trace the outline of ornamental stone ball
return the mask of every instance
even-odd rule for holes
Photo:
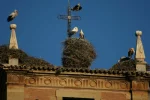
[[[10,27],[10,29],[16,29],[17,25],[15,24],[11,24]]]
[[[142,35],[142,31],[137,30],[135,34],[137,36],[141,36]]]

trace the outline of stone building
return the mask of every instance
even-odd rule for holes
[[[136,52],[134,61],[130,59],[125,61],[119,62],[113,67],[109,70],[96,69],[96,70],[87,69],[69,68],[60,68],[52,66],[30,66],[20,65],[18,58],[9,57],[8,64],[0,63],[0,100],[150,100],[150,80],[149,65],[145,61],[145,57],[143,45],[141,39],[142,31],[136,31]],[[10,40],[9,49],[18,49],[18,45],[15,31],[16,27],[16,24],[11,24],[10,27],[11,31],[11,35]],[[64,70],[61,73],[57,74],[59,68]]]

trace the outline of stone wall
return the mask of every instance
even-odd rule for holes
[[[95,100],[130,100],[130,93],[128,92],[124,92],[114,91],[116,92],[108,91],[102,91],[98,90],[98,91],[87,89],[86,90],[82,89],[75,89],[67,88],[69,89],[63,88],[65,89],[61,88],[54,88],[38,87],[40,88],[34,87],[26,87],[24,91],[24,100],[64,100],[61,98],[66,97],[83,98],[93,98]],[[141,100],[145,100],[147,99],[143,99]]]
[[[75,73],[67,74],[62,74],[58,76],[54,74],[50,73],[49,74],[37,72],[37,73],[34,72],[30,73],[22,72],[18,71],[18,72],[13,71],[9,71],[8,73],[7,71],[7,100],[64,100],[61,98],[66,97],[87,98],[94,98],[94,100],[148,100],[148,93],[149,85],[148,80],[140,80],[140,78],[133,80],[127,80],[124,76],[114,75],[91,75],[85,74],[83,75]]]
[[[101,92],[101,100],[132,100],[130,99],[131,97],[131,96],[129,92],[118,92],[120,91],[115,92],[109,91],[104,91],[106,92]]]
[[[24,100],[57,100],[56,97],[56,89],[44,87],[26,87],[24,91]]]

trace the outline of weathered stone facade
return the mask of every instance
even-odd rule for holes
[[[7,91],[5,91],[6,93],[5,97],[1,95],[0,99],[1,97],[5,98],[0,100],[63,100],[63,97],[89,98],[96,100],[149,100],[149,95],[148,93],[149,89],[150,73],[142,72],[135,72],[104,70],[91,70],[85,69],[87,70],[75,69],[66,69],[58,75],[54,74],[57,72],[57,68],[48,68],[40,67],[34,68],[23,66],[1,66],[1,70],[2,70],[7,73],[5,74],[7,79],[5,82]]]

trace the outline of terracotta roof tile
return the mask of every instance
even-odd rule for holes
[[[56,67],[51,67],[41,66],[35,67],[19,66],[6,66],[0,65],[0,69],[1,68],[8,70],[17,70],[15,71],[20,70],[28,70],[43,71],[50,71],[55,72],[59,71],[64,72],[72,72],[81,73],[85,73],[89,74],[87,73],[91,74],[89,73],[94,74],[103,74],[116,75],[131,76],[129,75],[138,76],[146,76],[150,77],[150,73],[144,72],[129,71],[115,70],[105,70],[101,69],[97,70],[99,69],[94,70],[86,69],[70,68]]]

